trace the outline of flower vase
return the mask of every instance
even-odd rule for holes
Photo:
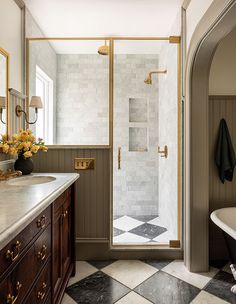
[[[34,167],[33,162],[31,158],[27,158],[25,159],[24,157],[20,156],[17,157],[19,158],[15,161],[14,168],[15,170],[23,172],[22,173],[22,175],[26,175],[32,173]]]

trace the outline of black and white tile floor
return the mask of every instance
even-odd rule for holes
[[[168,242],[171,237],[168,233],[167,229],[161,225],[159,219],[156,215],[154,216],[127,216],[117,217],[113,220],[113,244],[120,243],[130,244],[137,243],[149,243]]]
[[[95,303],[107,304],[186,304],[190,303],[195,304],[225,304],[229,303],[236,304],[236,296],[230,290],[231,286],[235,284],[228,264],[222,268],[212,267],[208,273],[203,273],[197,274],[188,272],[184,266],[183,261],[176,260],[172,261],[162,261],[118,260],[116,261],[78,261],[76,267],[77,267],[76,276],[70,280],[62,304],[74,304],[78,303],[85,304],[97,304]]]

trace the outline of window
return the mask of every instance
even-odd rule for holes
[[[44,141],[48,144],[53,144],[53,126],[54,122],[53,107],[53,81],[42,69],[37,66],[36,67],[36,95],[41,97],[43,104],[43,109],[38,110],[38,119],[36,124],[35,125],[36,131],[35,129],[36,138],[43,138]]]

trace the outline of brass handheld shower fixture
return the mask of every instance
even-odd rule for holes
[[[144,83],[147,84],[151,85],[152,83],[152,74],[166,74],[167,72],[167,70],[159,70],[155,71],[151,71],[146,78],[145,77]]]

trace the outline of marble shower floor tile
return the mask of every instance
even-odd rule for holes
[[[113,238],[113,242],[114,244],[117,243],[122,244],[120,243],[129,244],[146,243],[150,241],[150,239],[146,238],[143,237],[129,232],[126,232]]]
[[[131,215],[129,216],[137,220],[144,222],[148,222],[156,218],[158,218],[158,216],[156,215],[143,215],[137,216],[139,215],[135,216]]]
[[[155,217],[155,218],[147,222],[150,224],[156,225],[159,226],[165,226],[163,222],[161,221],[159,217]]]
[[[206,285],[214,276],[219,270],[215,268],[210,268],[210,272],[204,273],[195,273],[189,272],[185,266],[183,261],[175,260],[161,270],[180,279],[192,285],[201,289],[205,287]]]
[[[130,292],[129,288],[128,288],[110,277],[104,273],[99,271],[84,279],[79,282],[74,284],[69,287],[67,287],[66,291],[71,298],[77,303],[80,304],[91,303],[91,304],[95,303],[110,304],[114,303]]]
[[[124,216],[122,217],[117,219],[113,221],[113,227],[114,227],[121,230],[128,231],[134,228],[143,224],[144,223],[140,221],[132,218],[128,216]]]
[[[190,303],[193,304],[229,304],[229,302],[223,300],[203,290],[197,295],[197,297]]]
[[[132,291],[133,292],[131,292],[122,298],[118,301],[117,300],[116,304],[152,304],[151,302],[146,299],[142,297],[136,293]]]
[[[189,304],[197,295],[201,290],[189,284],[162,271],[159,271],[133,290],[153,303],[158,304]]]
[[[113,237],[115,237],[124,233],[126,232],[124,230],[120,230],[120,229],[114,227],[113,230]]]
[[[154,225],[147,223],[145,223],[129,231],[131,233],[136,234],[143,237],[151,239],[153,239],[155,238],[161,234],[167,231],[167,229],[166,228]]]
[[[177,238],[178,237],[174,235],[168,231],[165,231],[165,232],[159,235],[155,238],[153,240],[159,243],[169,243],[169,240],[172,240]]]
[[[102,271],[116,280],[127,286],[132,289],[134,288],[158,271],[157,269],[143,262],[136,260],[119,260],[104,268]]]
[[[94,273],[97,271],[97,268],[96,268],[89,263],[85,261],[76,261],[76,273],[74,277],[71,277],[69,281],[67,286],[69,286],[77,282]]]
[[[236,283],[233,277],[233,275],[223,271],[219,271],[204,289],[206,291],[232,304],[236,304],[236,295],[231,292],[231,287]]]

